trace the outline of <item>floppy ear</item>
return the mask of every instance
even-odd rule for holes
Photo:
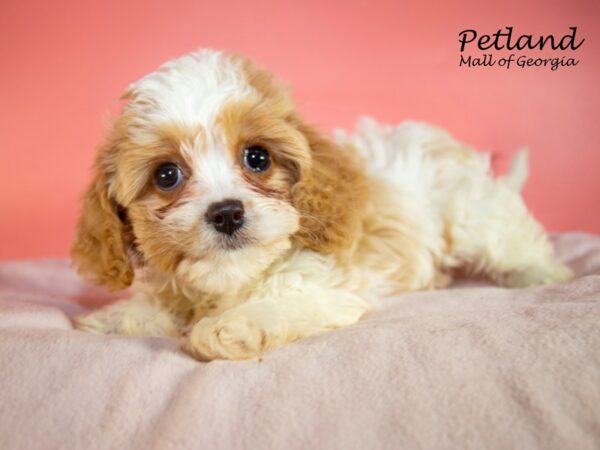
[[[295,236],[295,240],[301,245],[322,253],[333,253],[339,256],[353,249],[353,244],[357,243],[362,227],[362,220],[367,197],[367,184],[365,175],[356,164],[351,154],[311,127],[302,123],[297,127],[304,135],[310,147],[311,165],[301,172],[299,182],[292,188],[292,203],[300,213],[300,229]]]
[[[83,209],[77,228],[75,241],[71,250],[71,255],[79,272],[91,276],[93,281],[98,284],[106,284],[112,289],[122,289],[128,287],[132,282],[134,274],[132,266],[128,256],[125,238],[126,225],[120,217],[118,204],[108,196],[108,180],[105,172],[100,163],[96,163],[97,176],[85,195]]]

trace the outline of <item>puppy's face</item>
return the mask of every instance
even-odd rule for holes
[[[201,51],[169,63],[131,86],[125,96],[128,102],[101,150],[96,165],[97,177],[87,196],[73,255],[82,271],[94,273],[98,281],[120,288],[132,282],[134,262],[176,276],[187,285],[198,290],[216,293],[231,292],[254,278],[292,245],[292,237],[297,242],[330,242],[326,235],[320,236],[315,228],[327,228],[327,196],[317,187],[320,170],[315,170],[315,148],[333,145],[322,140],[300,121],[288,93],[265,72],[256,69],[245,60],[210,51]]]

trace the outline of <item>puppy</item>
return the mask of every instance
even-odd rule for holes
[[[572,273],[557,260],[544,230],[528,212],[519,194],[526,175],[526,155],[518,154],[512,171],[497,180],[491,174],[489,156],[473,151],[444,132],[426,124],[406,122],[394,128],[366,119],[360,121],[354,134],[338,132],[336,142],[318,132],[297,113],[288,89],[244,58],[204,49],[170,62],[130,86],[124,95],[127,102],[99,151],[94,168],[95,177],[86,195],[71,254],[79,271],[116,290],[132,286],[130,297],[75,320],[79,329],[97,333],[134,335],[182,336],[183,348],[200,360],[253,358],[270,348],[358,321],[382,296],[447,286],[457,271],[483,274],[501,286],[521,287],[566,281]]]

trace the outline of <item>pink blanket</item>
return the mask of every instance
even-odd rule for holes
[[[462,283],[448,290],[407,294],[385,301],[382,308],[354,326],[303,341],[266,353],[261,361],[199,363],[179,351],[176,341],[162,338],[103,337],[74,331],[68,317],[104,303],[110,297],[103,291],[85,286],[63,260],[8,262],[0,264],[0,449],[152,449],[203,448],[211,449],[320,448],[361,449],[442,449],[446,448],[577,449],[600,448],[600,237],[570,232],[554,239],[560,256],[577,271],[578,278],[569,284],[511,291],[479,283]]]

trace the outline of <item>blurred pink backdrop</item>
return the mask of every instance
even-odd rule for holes
[[[103,0],[4,0],[0,22],[0,259],[67,255],[79,207],[79,199],[90,178],[89,167],[108,115],[118,112],[118,97],[127,85],[169,59],[200,47],[219,48],[247,54],[292,83],[300,108],[310,120],[328,131],[336,126],[351,127],[357,117],[366,113],[389,123],[409,118],[434,122],[469,144],[498,153],[497,168],[502,171],[516,148],[525,144],[531,147],[531,176],[524,195],[535,216],[550,230],[583,230],[600,233],[600,88],[600,5],[596,1],[530,2],[513,0],[484,5],[482,1],[311,1],[294,2],[278,1],[129,0],[110,2]],[[491,69],[458,67],[459,55],[458,32],[468,27],[489,33],[511,24],[517,33],[563,35],[570,26],[578,26],[578,36],[587,40],[575,55],[581,62],[574,68]],[[537,50],[524,52],[536,56]]]

